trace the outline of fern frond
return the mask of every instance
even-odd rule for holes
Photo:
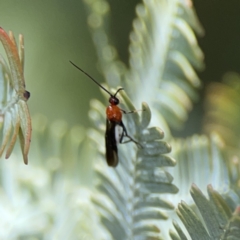
[[[104,106],[96,100],[92,103],[92,108],[90,116],[99,130],[92,130],[90,135],[97,145],[97,148],[101,150],[102,162],[96,162],[96,173],[99,180],[97,184],[97,190],[93,200],[97,207],[103,223],[114,239],[146,239],[151,236],[151,239],[159,239],[160,234],[158,219],[167,219],[167,214],[160,210],[160,208],[173,209],[173,205],[159,194],[174,193],[178,191],[177,187],[172,183],[173,177],[162,168],[166,166],[174,166],[176,161],[164,154],[171,152],[171,148],[166,142],[162,141],[164,135],[161,129],[151,127],[147,128],[151,119],[150,110],[145,102],[143,102],[141,116],[135,113],[130,116],[126,116],[127,120],[127,128],[132,136],[139,141],[143,148],[139,148],[136,153],[136,148],[131,143],[119,146],[119,156],[120,162],[116,169],[109,168],[104,160],[105,152],[103,140],[104,130],[104,126],[98,124],[105,122]],[[124,92],[121,92],[121,102],[125,105],[127,109],[135,109],[132,103]]]
[[[109,234],[100,227],[99,218],[91,201],[91,186],[92,177],[89,173],[92,166],[90,161],[84,161],[87,155],[86,152],[91,148],[88,143],[84,141],[86,136],[83,128],[79,126],[69,127],[65,121],[58,120],[50,124],[46,117],[41,115],[36,115],[32,117],[33,127],[33,140],[29,157],[35,159],[30,165],[26,166],[19,162],[20,149],[16,148],[12,154],[10,162],[0,161],[0,182],[1,186],[0,197],[0,225],[2,230],[0,232],[0,239],[56,239],[60,240],[73,239],[99,239],[103,240],[107,239]]]
[[[191,194],[198,209],[201,216],[184,202],[180,203],[178,207],[177,213],[180,218],[185,226],[188,232],[192,239],[207,239],[211,240],[216,239],[220,239],[224,240],[229,239],[239,239],[240,233],[240,227],[239,223],[240,219],[238,215],[233,214],[231,210],[226,203],[219,193],[214,190],[210,184],[207,190],[208,190],[209,200],[205,197],[201,191],[193,184],[191,188]],[[184,233],[178,224],[175,221],[174,225],[181,239],[189,239]],[[170,233],[172,239],[178,239],[174,233]]]
[[[189,190],[193,182],[198,185],[200,189],[206,189],[206,187],[210,182],[213,186],[213,187],[222,193],[224,193],[230,189],[230,175],[228,169],[228,165],[226,157],[224,154],[222,141],[217,134],[213,134],[209,137],[202,135],[195,135],[186,139],[177,139],[171,142],[171,144],[174,150],[173,157],[178,160],[177,163],[177,168],[173,168],[169,170],[174,177],[179,187],[179,192],[177,196],[178,199],[174,199],[175,205],[182,199],[188,203],[191,203],[191,200],[189,196]]]
[[[133,24],[134,30],[130,36],[131,43],[130,46],[130,61],[131,67],[127,77],[134,80],[134,92],[136,87],[140,97],[144,96],[144,100],[148,102],[150,106],[154,106],[153,111],[153,115],[157,118],[163,116],[168,126],[178,128],[187,118],[187,113],[192,107],[192,101],[196,100],[197,96],[194,88],[199,87],[200,82],[191,64],[195,65],[198,69],[202,69],[203,65],[202,63],[203,55],[197,44],[195,37],[189,25],[189,21],[184,13],[192,11],[181,1],[170,2],[160,1],[155,1],[149,2],[145,1],[143,5],[138,5],[136,9],[138,17]],[[198,29],[202,29],[199,24]],[[137,102],[141,99],[136,99]]]
[[[9,36],[1,27],[0,29],[0,39],[6,52],[8,58],[10,69],[8,67],[6,63],[2,57],[0,59],[0,87],[1,91],[0,98],[0,115],[2,119],[3,125],[1,129],[2,141],[0,149],[0,157],[2,154],[6,147],[7,147],[5,158],[9,158],[15,144],[17,136],[19,136],[22,152],[24,163],[27,164],[28,162],[28,154],[30,146],[32,128],[31,127],[31,118],[29,112],[28,107],[26,102],[30,96],[29,92],[25,90],[25,84],[23,72],[24,62],[24,48],[23,37],[21,34],[19,37],[19,51],[18,53],[17,45],[12,32],[9,32]]]
[[[240,236],[240,210],[239,206],[238,206],[232,215],[230,220],[229,220],[227,225],[226,225],[224,230],[225,230],[222,238],[225,239],[235,239],[237,240]]]
[[[180,226],[174,221],[175,228],[179,236],[171,230],[170,235],[172,239],[226,239],[218,237],[222,236],[226,229],[232,215],[231,211],[236,208],[240,200],[237,188],[233,188],[231,181],[232,177],[231,168],[230,169],[228,159],[224,153],[224,146],[222,141],[217,134],[211,134],[210,137],[196,135],[190,138],[176,140],[171,143],[174,149],[174,153],[173,156],[178,159],[177,166],[179,166],[168,171],[174,176],[179,188],[179,193],[173,197],[172,201],[175,203],[182,201],[179,205],[177,213],[188,232],[191,238],[187,235],[183,227]],[[221,193],[222,197],[216,192],[215,193],[210,186],[208,189],[208,193],[210,197],[210,204],[200,191],[196,189],[195,185],[190,186],[193,182],[194,183],[204,190],[209,183],[220,193]],[[228,215],[227,222],[220,222],[220,220],[215,217],[223,218],[222,213],[223,212],[217,208],[224,208],[224,210]],[[203,219],[196,215],[197,210],[193,207],[195,202],[203,218]],[[216,228],[217,230],[220,224],[222,226],[222,230],[216,232]],[[191,193],[194,203],[192,200],[189,195],[189,190],[191,187]],[[171,219],[176,219],[173,215]],[[225,200],[221,200],[223,196]],[[191,204],[191,208],[187,206]],[[204,227],[207,226],[207,231]]]
[[[201,84],[193,68],[194,67],[199,70],[203,70],[203,54],[198,45],[192,29],[202,36],[203,30],[198,21],[192,6],[185,1],[179,0],[168,2],[162,0],[154,1],[143,1],[143,4],[139,4],[136,9],[137,17],[134,21],[133,26],[133,31],[130,35],[130,69],[128,70],[122,62],[118,58],[117,52],[108,36],[108,21],[110,7],[106,1],[101,0],[100,3],[106,6],[105,11],[100,11],[95,2],[90,1],[86,1],[89,11],[89,23],[99,58],[101,68],[109,85],[114,87],[121,85],[128,90],[129,95],[136,106],[140,105],[143,100],[147,102],[151,108],[153,113],[153,125],[161,125],[168,137],[168,126],[179,128],[186,119],[188,115],[188,111],[192,109],[192,102],[197,100],[198,96],[196,90]],[[93,17],[99,21],[90,21]]]
[[[140,119],[137,114],[126,116],[127,127],[130,135],[135,137],[143,146],[142,150],[135,151],[134,147],[129,144],[121,147],[119,155],[120,163],[116,170],[110,169],[103,163],[99,163],[96,168],[98,179],[98,190],[95,196],[104,195],[101,199],[94,198],[104,224],[115,239],[147,239],[150,234],[153,239],[159,238],[158,227],[163,231],[170,228],[154,222],[157,228],[152,226],[151,220],[166,219],[168,215],[156,208],[152,212],[147,209],[154,206],[165,207],[172,210],[172,203],[166,199],[172,199],[170,195],[165,194],[163,201],[161,193],[174,193],[178,189],[172,184],[173,178],[163,167],[174,166],[176,161],[165,155],[170,150],[169,145],[161,141],[163,137],[163,131],[157,128],[151,127],[147,128],[151,120],[151,126],[161,126],[168,138],[170,135],[169,126],[177,128],[186,120],[188,112],[197,98],[196,88],[201,85],[193,67],[199,70],[203,69],[203,55],[198,45],[191,27],[200,34],[204,33],[191,6],[184,1],[145,1],[136,7],[137,17],[133,24],[134,29],[130,36],[130,70],[120,60],[108,34],[108,20],[110,7],[105,0],[98,1],[85,1],[89,11],[88,20],[99,59],[100,66],[107,82],[110,87],[122,86],[130,96],[131,102],[123,92],[121,94],[128,109],[132,110],[144,100],[148,103],[153,114],[151,119],[149,111],[143,112]],[[93,101],[90,115],[98,130],[90,130],[90,136],[96,143],[101,155],[105,156],[104,142],[103,142],[105,115],[104,107],[99,101]],[[140,202],[139,206],[145,206],[138,208],[135,202]],[[145,210],[149,211],[146,215]]]

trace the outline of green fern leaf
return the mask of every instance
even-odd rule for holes
[[[99,59],[100,65],[109,87],[123,86],[129,96],[129,99],[123,91],[121,101],[128,109],[132,110],[144,100],[150,105],[152,113],[150,117],[149,111],[143,111],[140,118],[137,114],[125,117],[125,122],[130,135],[137,139],[143,145],[143,149],[139,149],[135,153],[135,148],[130,144],[120,147],[119,155],[120,163],[116,170],[108,169],[104,163],[97,163],[96,170],[98,179],[96,196],[103,194],[104,199],[95,197],[94,201],[98,208],[102,220],[114,239],[147,239],[149,236],[159,238],[156,228],[152,228],[151,221],[156,219],[156,215],[160,219],[166,219],[167,215],[155,208],[152,212],[147,209],[152,206],[167,207],[172,206],[168,199],[173,198],[165,193],[175,193],[178,189],[172,184],[173,178],[163,167],[175,166],[175,160],[165,155],[170,149],[168,144],[162,141],[163,131],[152,126],[161,126],[168,138],[170,136],[169,126],[179,128],[181,124],[187,118],[187,114],[197,97],[196,88],[200,87],[200,82],[192,66],[199,70],[203,69],[203,55],[197,43],[191,27],[196,30],[199,34],[203,34],[202,28],[198,22],[193,10],[186,2],[180,1],[169,2],[161,1],[146,1],[136,7],[137,17],[133,24],[133,31],[130,36],[130,70],[120,60],[108,34],[108,20],[110,7],[106,1],[85,1],[89,11],[89,16],[88,20]],[[103,141],[105,116],[104,107],[101,103],[95,100],[91,104],[90,116],[98,130],[90,130],[89,135],[96,143],[101,155],[105,155],[104,143]],[[159,222],[154,224],[164,232],[160,235],[165,237],[170,227],[166,223],[162,229]],[[145,232],[136,230],[140,224],[140,229],[149,229]],[[140,209],[133,206],[140,200]],[[166,197],[164,202],[160,194],[164,193]],[[141,217],[133,218],[136,214]],[[143,110],[149,107],[143,106]],[[148,216],[147,220],[143,216]]]
[[[194,10],[191,5],[184,1],[178,1],[168,2],[160,0],[156,1],[144,1],[136,7],[137,18],[133,21],[133,31],[130,35],[130,69],[127,69],[124,64],[118,58],[116,49],[112,45],[111,40],[108,36],[108,29],[107,25],[110,7],[107,2],[102,0],[97,3],[92,1],[86,1],[89,12],[89,24],[91,28],[100,63],[101,68],[109,85],[114,87],[121,85],[126,89],[133,102],[137,107],[143,101],[147,102],[151,108],[153,113],[152,124],[162,126],[167,136],[169,135],[168,127],[180,128],[182,124],[187,118],[188,112],[192,107],[192,102],[197,100],[198,96],[196,90],[201,84],[193,68],[194,67],[199,70],[203,70],[203,54],[198,45],[192,29],[194,29],[198,34],[203,35],[203,30],[196,17]],[[90,21],[93,17],[98,18],[98,21]],[[105,11],[100,11],[100,9],[105,9]],[[104,7],[100,8],[101,3]]]
[[[127,79],[132,79],[135,84],[132,89],[129,83],[129,88],[139,93],[139,99],[135,97],[133,92],[129,92],[137,104],[143,97],[153,109],[153,114],[155,118],[159,116],[159,112],[163,116],[168,126],[178,128],[187,119],[187,113],[192,107],[192,101],[196,100],[197,96],[194,88],[200,86],[200,82],[192,66],[192,65],[201,70],[203,67],[203,54],[198,46],[192,30],[189,26],[189,20],[186,16],[192,11],[183,1],[176,1],[169,3],[162,1],[144,1],[144,3],[137,6],[136,10],[138,18],[133,23],[134,30],[130,36],[131,43],[130,46],[130,63],[131,67],[127,75]],[[197,29],[202,32],[201,26],[198,24]],[[192,14],[192,20],[197,18]]]
[[[11,161],[0,161],[0,182],[2,190],[0,192],[0,211],[2,212],[0,220],[0,225],[5,227],[0,232],[0,239],[56,239],[60,240],[71,239],[98,239],[102,240],[109,239],[109,235],[100,224],[96,210],[91,201],[91,187],[92,175],[89,174],[93,164],[89,161],[79,161],[89,156],[90,144],[85,141],[85,130],[79,126],[69,127],[65,121],[59,120],[49,123],[46,117],[38,114],[33,117],[33,141],[31,145],[31,150],[28,157],[34,159],[28,167],[18,161],[21,154],[20,149],[17,147],[11,156]],[[91,230],[94,225],[94,231]]]
[[[178,224],[175,220],[173,224],[178,233],[179,237],[172,231],[169,232],[172,239],[200,239],[223,239],[218,237],[223,235],[223,231],[218,229],[219,225],[224,226],[223,229],[227,228],[228,222],[232,216],[232,210],[236,208],[239,202],[238,190],[232,187],[231,181],[232,175],[231,170],[228,166],[229,162],[224,153],[223,143],[217,134],[212,134],[210,138],[203,136],[194,136],[183,140],[176,140],[172,142],[172,145],[175,150],[173,155],[178,161],[178,167],[169,170],[174,177],[179,187],[179,193],[173,197],[173,202],[176,203],[182,201],[178,208],[177,213],[182,222],[185,226],[189,234],[189,235],[185,232],[184,227],[178,225]],[[222,197],[216,192],[209,187],[208,189],[209,201],[204,197],[202,193],[193,186],[191,187],[191,183],[194,183],[198,185],[203,189],[210,183],[222,194]],[[201,213],[203,219],[199,218],[193,203],[195,203]],[[194,202],[190,198],[188,193],[190,188],[193,190],[191,192]],[[223,196],[225,200],[221,200]],[[174,215],[172,219],[176,219]]]
[[[171,142],[171,144],[174,150],[173,157],[178,160],[177,167],[169,170],[171,174],[175,177],[175,180],[178,184],[180,190],[177,199],[173,199],[176,204],[183,199],[189,204],[191,200],[188,193],[192,183],[194,183],[198,185],[200,189],[205,189],[210,182],[216,189],[222,193],[230,189],[231,185],[230,180],[230,173],[227,166],[228,165],[226,157],[224,154],[222,142],[218,135],[212,134],[210,138],[206,136],[202,135],[201,136],[195,135],[186,139],[177,139]]]
[[[179,204],[177,212],[178,215],[184,224],[187,230],[192,239],[196,240],[209,239],[209,240],[214,239],[239,239],[240,233],[239,216],[232,214],[231,210],[226,203],[219,193],[214,190],[211,185],[208,186],[208,190],[209,200],[204,196],[202,192],[198,189],[196,185],[191,186],[191,194],[197,206],[202,218],[191,209],[188,205],[183,202]],[[176,222],[175,227],[181,239],[188,239]],[[177,238],[173,235],[172,240]]]
[[[240,238],[240,220],[239,207],[237,207],[235,212],[233,214],[230,220],[229,220],[227,225],[224,230],[225,230],[222,238],[225,239],[231,239],[236,240]]]
[[[146,238],[150,236],[154,239],[159,237],[159,227],[156,221],[160,219],[167,219],[167,215],[159,209],[161,208],[174,209],[169,201],[165,201],[159,194],[168,193],[174,194],[178,191],[177,187],[172,183],[173,179],[169,173],[161,168],[165,166],[175,166],[175,161],[166,155],[171,149],[167,142],[162,141],[163,133],[159,128],[146,128],[150,121],[150,111],[146,103],[143,103],[141,115],[135,114],[131,114],[131,116],[127,116],[127,125],[130,132],[140,143],[144,147],[138,149],[137,153],[133,150],[136,147],[129,143],[125,145],[119,146],[119,156],[120,162],[116,169],[112,169],[108,167],[103,159],[95,164],[96,174],[99,180],[97,184],[97,192],[94,196],[93,200],[96,205],[104,225],[112,235],[113,239],[137,239]],[[98,133],[92,129],[90,136],[97,143],[97,148],[101,150],[102,158],[105,154],[105,149],[102,148],[103,144],[104,126],[99,126],[100,122],[105,122],[104,107],[101,103],[95,100],[92,104],[92,108],[90,116],[98,128]],[[123,91],[121,94],[121,101],[128,109],[134,109],[132,103]]]

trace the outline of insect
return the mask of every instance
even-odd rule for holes
[[[117,143],[121,143],[134,142],[138,147],[142,147],[141,145],[130,136],[128,134],[125,126],[122,121],[122,113],[127,114],[136,112],[135,110],[127,112],[124,110],[119,108],[118,105],[120,103],[118,97],[117,99],[117,95],[121,90],[122,92],[123,88],[119,88],[114,95],[111,93],[86,72],[72,62],[70,61],[71,64],[86,75],[87,76],[93,81],[101,88],[110,95],[109,101],[110,105],[106,108],[106,113],[107,117],[106,122],[105,143],[106,147],[106,158],[108,165],[112,167],[116,167],[118,163],[118,152]],[[127,137],[128,139],[127,141],[123,142],[123,137]]]

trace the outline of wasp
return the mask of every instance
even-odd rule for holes
[[[122,113],[127,114],[136,112],[135,110],[127,112],[118,106],[120,102],[118,98],[117,99],[117,95],[120,91],[124,90],[123,88],[119,88],[114,94],[111,93],[86,72],[82,69],[70,61],[71,64],[87,76],[101,88],[110,95],[109,101],[110,105],[106,108],[106,128],[105,137],[106,155],[106,159],[108,166],[112,167],[116,167],[117,166],[119,161],[118,156],[118,151],[117,144],[120,143],[134,142],[138,147],[142,147],[139,143],[130,136],[129,136],[126,128],[122,120]],[[129,139],[124,142],[123,141],[124,137]]]

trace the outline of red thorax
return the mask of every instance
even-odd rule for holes
[[[106,112],[107,118],[109,121],[116,122],[121,122],[122,118],[122,113],[120,108],[116,105],[111,104],[111,105],[106,108]]]

